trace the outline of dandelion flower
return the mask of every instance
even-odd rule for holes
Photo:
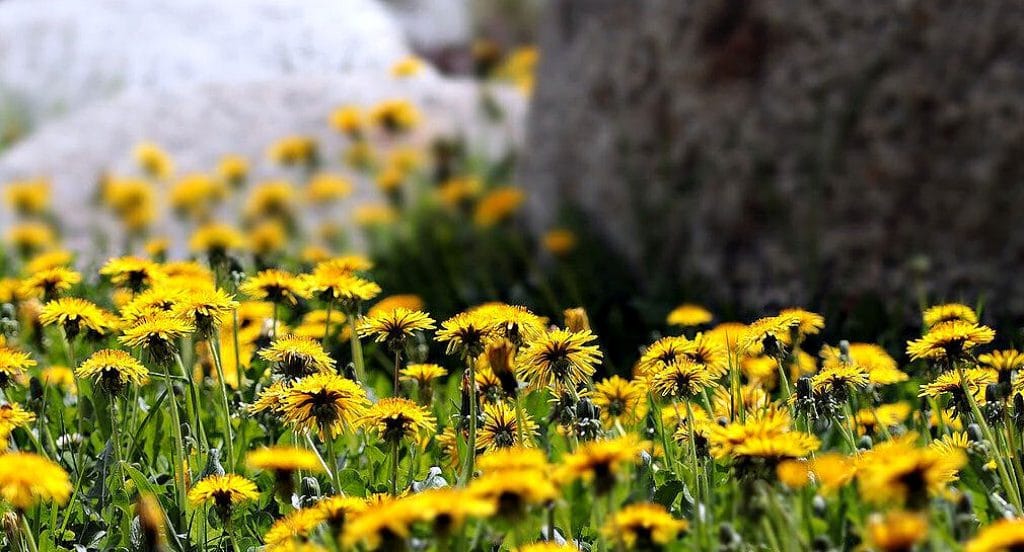
[[[316,431],[322,439],[334,438],[344,430],[354,428],[365,414],[369,403],[363,389],[358,384],[339,375],[331,373],[318,373],[302,379],[280,393],[279,408],[285,421],[294,425],[298,431],[307,432]]]
[[[628,550],[653,550],[675,541],[678,535],[688,530],[688,522],[672,517],[662,505],[651,503],[635,503],[625,507],[611,515],[601,530],[605,538],[620,543]]]
[[[520,367],[520,372],[525,380],[529,381],[534,388],[549,386],[574,388],[582,383],[594,373],[595,367],[600,361],[602,354],[596,345],[590,344],[596,337],[590,331],[574,332],[558,329],[549,332],[538,340],[527,343],[517,356],[517,363]]]
[[[104,349],[93,354],[80,365],[76,371],[79,377],[94,380],[100,388],[110,395],[115,396],[121,393],[128,384],[140,385],[147,382],[149,373],[145,366],[125,351],[118,350]]]
[[[361,425],[369,430],[378,434],[384,441],[392,443],[407,439],[417,441],[427,438],[435,432],[436,424],[433,415],[426,409],[407,399],[391,397],[382,399],[370,407],[360,420]]]
[[[1024,547],[1024,520],[1018,519],[1001,519],[981,529],[975,537],[966,543],[965,552],[1011,552]]]
[[[52,502],[62,505],[68,501],[73,488],[68,475],[60,466],[41,456],[26,452],[9,452],[0,455],[0,498],[16,509],[23,512],[39,502]]]
[[[205,478],[196,483],[188,493],[189,502],[194,506],[208,504],[212,505],[223,519],[229,517],[234,508],[239,505],[259,498],[259,493],[257,487],[252,481],[233,473],[221,475],[213,475]]]
[[[307,297],[306,289],[301,280],[288,272],[276,269],[267,269],[247,279],[239,288],[242,293],[254,299],[268,301],[279,305],[284,303],[297,304],[299,298]]]
[[[107,278],[115,285],[127,288],[137,293],[146,287],[152,287],[166,277],[158,264],[148,259],[130,256],[110,259],[98,272]]]
[[[958,321],[970,324],[977,324],[979,320],[977,314],[971,307],[958,303],[949,303],[932,306],[924,311],[922,317],[925,328],[929,330],[934,327],[944,323]]]
[[[83,331],[93,336],[101,336],[109,332],[112,316],[89,301],[74,297],[63,297],[46,303],[40,311],[39,320],[44,326],[59,325],[69,340],[73,340]]]
[[[320,343],[308,337],[284,336],[277,339],[267,348],[258,352],[259,356],[273,363],[275,372],[288,379],[296,379],[317,373],[333,373],[335,362],[324,350]]]
[[[538,426],[528,414],[517,415],[515,409],[504,402],[498,402],[486,404],[482,408],[483,420],[477,438],[477,447],[485,451],[492,451],[497,449],[514,447],[518,446],[527,447],[531,446],[537,432]]]
[[[173,316],[168,313],[162,313],[142,318],[135,324],[123,330],[122,335],[118,338],[121,343],[130,347],[139,347],[149,352],[158,363],[165,364],[171,361],[178,352],[178,342],[180,338],[193,332],[195,328],[189,323]]]
[[[693,304],[682,304],[673,309],[668,315],[666,321],[668,325],[673,326],[689,327],[698,326],[709,323],[713,320],[713,314],[705,308],[699,305]]]
[[[5,389],[11,385],[14,380],[24,374],[28,368],[36,365],[36,361],[26,352],[21,351],[8,346],[4,346],[0,345],[0,389]]]
[[[31,423],[36,420],[35,414],[26,410],[20,405],[16,403],[2,403],[0,406],[0,447],[5,447],[8,439],[15,428],[22,427],[26,427]]]
[[[559,493],[552,480],[543,473],[533,470],[520,471],[512,470],[504,470],[485,473],[470,483],[468,490],[471,496],[489,501],[495,505],[497,515],[507,519],[518,519],[525,514],[527,507],[547,504],[556,499]]]
[[[472,311],[458,314],[442,323],[441,329],[436,333],[436,341],[447,343],[446,354],[458,354],[465,358],[475,359],[483,352],[486,341],[493,336],[496,330],[493,321]]]
[[[712,375],[704,367],[686,360],[673,362],[652,376],[650,382],[650,389],[659,396],[686,400],[694,398],[703,391],[716,385]]]
[[[238,308],[239,304],[233,297],[220,288],[215,289],[207,288],[185,294],[174,306],[172,310],[172,315],[185,320],[195,326],[197,335],[201,338],[209,339],[218,331],[228,316]]]
[[[991,328],[974,323],[960,320],[955,320],[934,325],[924,336],[907,344],[907,352],[912,360],[923,359],[933,360],[944,359],[956,359],[979,345],[987,344],[994,339],[995,333]]]
[[[879,504],[902,503],[914,509],[925,507],[929,494],[934,495],[944,490],[948,484],[956,479],[959,469],[966,464],[966,455],[961,451],[942,452],[928,448],[920,448],[915,445],[916,434],[908,434],[880,444],[861,455],[857,465],[860,494],[865,500]]]
[[[431,330],[435,328],[433,320],[426,314],[420,311],[412,311],[399,307],[391,311],[380,313],[362,318],[358,330],[360,337],[372,337],[375,342],[384,343],[393,351],[400,351],[407,338],[411,336],[417,331]]]
[[[597,495],[605,495],[613,489],[619,473],[625,465],[640,463],[643,444],[633,435],[627,435],[620,438],[587,442],[574,452],[564,456],[556,478],[564,483],[579,479],[594,483]]]
[[[19,291],[23,296],[41,298],[45,301],[56,299],[60,294],[69,290],[75,285],[81,282],[81,274],[65,267],[56,267],[32,274],[23,280]]]

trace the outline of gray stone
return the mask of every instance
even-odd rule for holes
[[[538,227],[546,227],[565,206],[581,209],[615,247],[631,260],[641,281],[668,280],[669,288],[758,310],[768,303],[820,304],[825,299],[849,300],[867,293],[906,298],[918,290],[915,268],[931,267],[920,275],[933,297],[999,300],[991,308],[1024,314],[1024,230],[1018,223],[1024,215],[1024,4],[1014,0],[977,3],[967,0],[872,2],[777,0],[647,0],[554,0],[543,20],[542,55],[522,177]]]

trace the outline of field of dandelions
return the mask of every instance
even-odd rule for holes
[[[102,176],[94,200],[116,225],[124,254],[110,258],[64,248],[50,184],[44,179],[5,183],[2,191],[10,217],[0,274],[0,548],[13,551],[98,550],[166,551],[519,550],[739,550],[1024,551],[1024,433],[1024,354],[1012,349],[1012,336],[997,336],[974,306],[941,302],[921,312],[917,337],[883,344],[826,340],[828,319],[796,306],[753,320],[727,320],[700,306],[700,298],[650,306],[657,322],[609,324],[617,315],[593,294],[609,273],[584,262],[580,232],[566,225],[533,238],[518,219],[525,192],[508,184],[509,166],[482,162],[455,138],[418,150],[403,144],[403,135],[422,121],[417,106],[399,99],[368,106],[342,106],[324,118],[347,141],[344,151],[326,151],[312,139],[294,135],[269,146],[268,156],[289,170],[290,180],[252,182],[249,159],[229,155],[208,173],[181,175],[158,144],[139,144],[136,174]],[[535,51],[523,50],[506,57],[480,55],[484,73],[511,81],[528,93]],[[352,192],[354,174],[377,184],[384,202],[354,206],[351,222],[328,215]],[[607,350],[630,332],[644,343],[616,360]],[[225,203],[240,207],[237,221],[215,215]],[[416,59],[395,66],[397,76],[416,73]],[[186,244],[161,236],[169,226],[188,236]],[[338,171],[324,169],[327,158],[344,160]]]

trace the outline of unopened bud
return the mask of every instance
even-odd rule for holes
[[[566,329],[572,332],[581,332],[591,329],[589,318],[585,310],[581,307],[577,307],[564,310],[564,316]]]

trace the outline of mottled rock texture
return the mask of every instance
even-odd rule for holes
[[[990,308],[1024,314],[1024,180],[1024,2],[951,0],[871,2],[784,0],[553,0],[544,18],[541,65],[522,182],[533,190],[533,211],[541,228],[566,204],[582,209],[617,248],[627,254],[641,276],[669,276],[677,285],[698,278],[707,297],[756,309],[770,302],[817,304],[827,295],[851,299],[874,291],[888,297],[913,291],[914,271],[930,263],[925,280],[934,298],[999,298]]]

